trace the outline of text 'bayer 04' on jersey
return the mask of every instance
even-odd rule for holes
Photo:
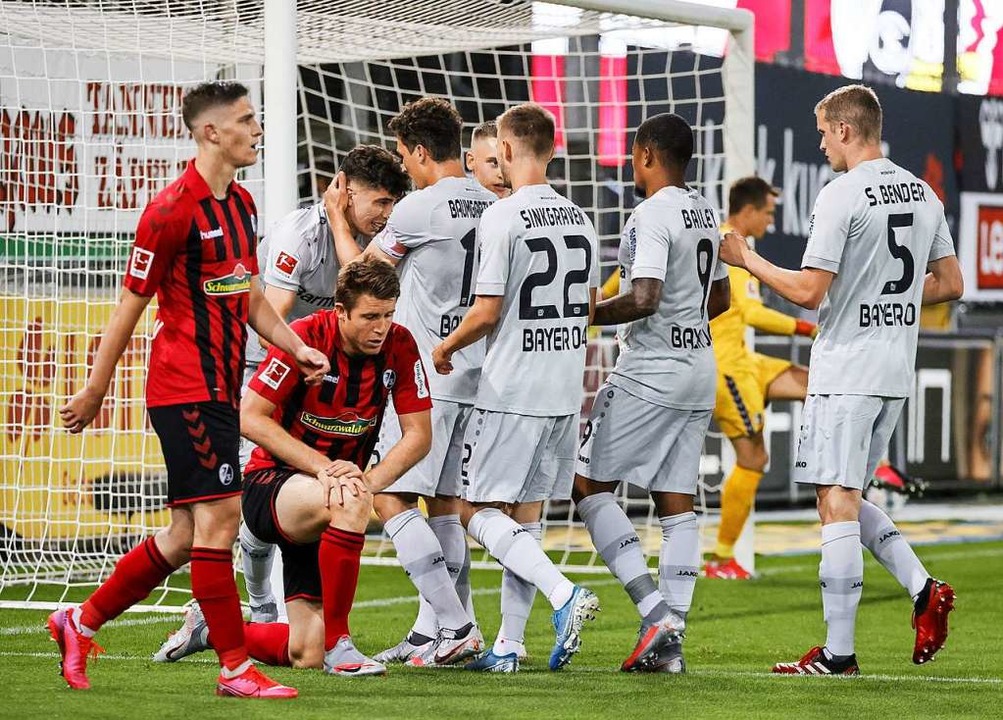
[[[712,282],[727,278],[727,269],[719,260],[720,237],[717,211],[695,190],[676,187],[665,187],[637,206],[625,226],[621,238],[618,256],[621,272],[621,293],[632,293],[632,281],[641,278],[663,280],[663,286],[657,309],[652,315],[618,326],[620,352],[609,382],[654,404],[676,408],[700,410],[711,409],[715,403],[716,371],[707,313],[707,305]]]
[[[477,264],[476,231],[483,213],[497,198],[472,178],[446,177],[425,188],[412,193],[397,203],[384,229],[373,239],[385,253],[400,260],[399,266],[401,292],[394,319],[413,333],[426,367],[431,367],[431,351],[457,327],[473,302]],[[452,361],[454,371],[448,375],[430,374],[430,388],[433,399],[472,404],[476,397],[478,377],[484,358],[484,341],[479,341],[454,354]]]
[[[906,398],[912,388],[924,281],[928,263],[956,253],[941,203],[928,184],[885,158],[863,162],[825,186],[816,200],[802,267],[822,269],[836,275],[819,309],[819,334],[811,350],[809,386],[810,394],[856,394]]]
[[[479,228],[480,263],[475,294],[504,297],[500,320],[487,338],[486,355],[478,388],[477,407],[488,410],[543,417],[561,416],[580,413],[583,388],[582,383],[587,345],[590,290],[599,287],[598,241],[593,225],[581,209],[546,184],[524,186],[509,197],[498,201],[484,212]]]
[[[258,248],[257,255],[261,281],[265,287],[272,286],[295,293],[296,298],[286,321],[291,322],[320,310],[334,308],[334,292],[340,267],[324,205],[320,203],[293,211],[270,226]],[[264,359],[265,351],[253,329],[248,327],[247,363],[256,365]]]

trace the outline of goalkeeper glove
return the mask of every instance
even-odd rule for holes
[[[818,335],[818,326],[811,322],[799,319],[797,319],[794,334],[809,337],[813,339]]]

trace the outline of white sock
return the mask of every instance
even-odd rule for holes
[[[468,532],[494,557],[506,568],[522,579],[533,584],[546,595],[554,609],[559,609],[570,599],[574,591],[574,584],[561,573],[528,531],[498,509],[486,508],[475,513],[468,523]]]
[[[863,564],[860,523],[850,521],[826,524],[822,528],[822,543],[819,573],[824,615],[827,626],[826,648],[832,655],[845,657],[854,654],[855,617],[862,593],[863,581]]]
[[[223,677],[227,679],[232,679],[241,675],[252,667],[252,661],[248,659],[235,668],[232,669],[222,666],[220,672]]]
[[[457,594],[466,611],[471,622],[476,622],[473,610],[469,573],[470,569],[470,555],[466,532],[461,523],[459,515],[445,515],[428,518],[428,524],[435,534],[442,548],[446,561],[447,568],[454,582]]]
[[[495,654],[502,655],[517,651],[511,647],[523,645],[525,637],[525,631],[537,590],[536,586],[519,578],[512,571],[504,569],[501,582],[501,623],[495,645]],[[522,523],[522,526],[538,544],[542,537],[542,522]]]
[[[92,638],[96,635],[96,631],[82,624],[82,610],[80,606],[76,606],[69,611],[68,616],[77,631],[86,637]]]
[[[607,566],[622,584],[644,620],[650,623],[658,622],[668,614],[669,609],[648,568],[636,530],[612,493],[603,492],[585,498],[577,504],[577,509],[592,539],[594,545]]]
[[[245,584],[251,605],[260,605],[270,602],[275,602],[270,580],[275,545],[262,541],[253,534],[243,521],[240,525],[238,534],[240,546]]]
[[[897,579],[914,600],[922,590],[930,576],[920,560],[888,515],[870,501],[862,500],[859,518],[861,539],[862,543],[882,566]]]
[[[700,558],[699,531],[695,512],[689,512],[659,518],[663,533],[659,565],[659,588],[668,606],[674,611],[684,616],[690,609],[696,581],[698,575]]]
[[[447,569],[443,552],[434,534],[418,509],[412,508],[396,515],[385,522],[384,527],[395,547],[399,562],[424,599],[430,604],[439,627],[451,629],[461,628],[470,622],[456,594],[454,585]]]

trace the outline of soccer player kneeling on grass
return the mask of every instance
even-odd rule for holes
[[[336,675],[385,674],[386,668],[355,649],[349,633],[348,618],[357,583],[365,529],[372,507],[372,494],[392,484],[427,453],[431,443],[430,400],[426,375],[412,334],[392,321],[400,286],[394,268],[378,259],[362,257],[344,266],[338,277],[335,310],[322,310],[291,325],[295,332],[329,356],[332,370],[318,386],[306,386],[288,355],[273,347],[252,380],[241,407],[241,432],[258,445],[246,468],[243,510],[245,521],[254,535],[281,548],[289,623],[246,623],[245,632],[250,656],[270,664],[317,668]],[[171,662],[213,645],[197,604],[191,604],[183,627],[166,642],[154,658]],[[389,396],[393,396],[402,436],[377,466],[363,473],[376,441]]]

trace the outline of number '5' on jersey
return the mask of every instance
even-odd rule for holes
[[[809,394],[856,394],[906,398],[912,388],[924,279],[928,263],[956,253],[944,215],[943,206],[928,184],[885,158],[863,162],[825,186],[816,200],[802,267],[820,269],[836,274],[819,310],[820,332],[811,350]]]

